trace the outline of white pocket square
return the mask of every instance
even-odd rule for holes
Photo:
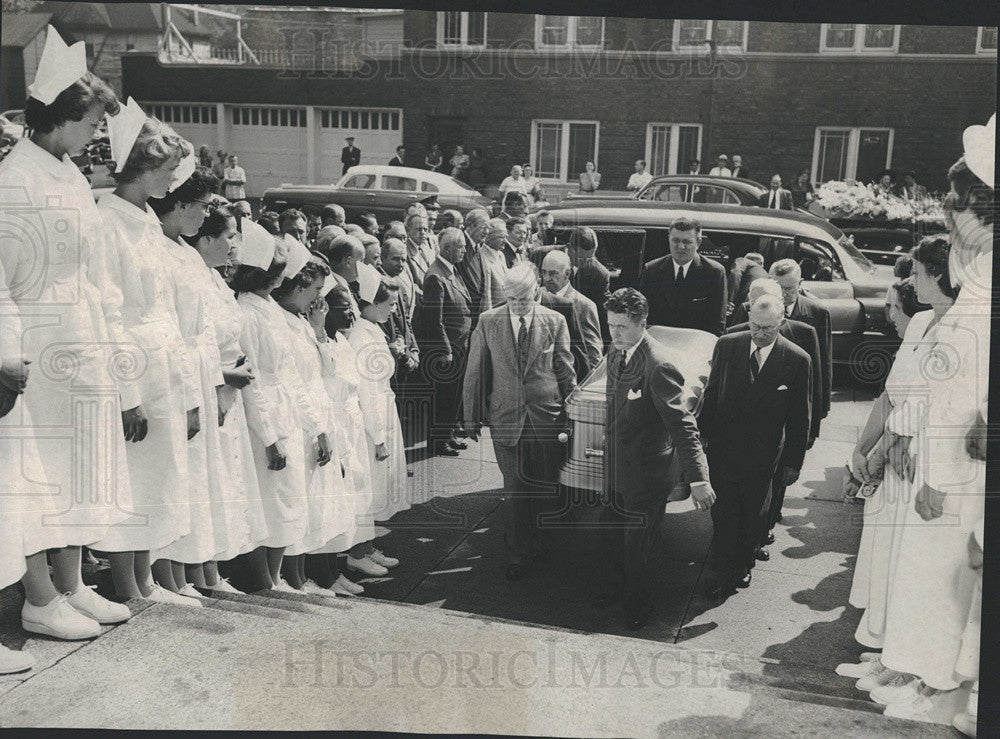
[[[542,351],[543,354],[552,353],[554,349],[554,346],[550,346]]]
[[[780,385],[777,389],[777,391],[781,391],[788,390],[788,386],[786,385]]]
[[[630,389],[627,396],[627,400],[634,400],[638,399],[642,397],[642,393],[641,389],[635,390]]]

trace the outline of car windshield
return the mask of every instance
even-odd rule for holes
[[[478,193],[476,189],[465,183],[453,177],[449,178],[456,188],[460,190],[469,192]]]
[[[838,243],[844,250],[856,265],[866,274],[872,274],[875,270],[875,266],[854,244],[848,237],[842,236]]]

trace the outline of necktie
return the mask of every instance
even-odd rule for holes
[[[684,282],[685,278],[685,270],[683,266],[678,268],[678,273],[675,281],[679,283]]]
[[[759,347],[754,350],[751,356],[750,368],[751,382],[755,382],[758,376],[761,366],[760,349]]]
[[[625,373],[627,363],[626,352],[624,351],[620,351],[618,359],[618,378],[620,379]]]
[[[521,316],[517,339],[517,348],[519,367],[522,376],[526,369],[528,345],[528,334],[526,322],[524,316]]]
[[[773,209],[777,209],[777,203],[776,192],[775,190],[771,190],[770,202],[769,207]]]

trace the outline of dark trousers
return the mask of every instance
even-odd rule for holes
[[[786,491],[786,486],[784,482],[783,468],[780,465],[771,482],[771,496],[767,516],[767,525],[764,534],[773,529],[777,522],[782,509]]]
[[[467,358],[465,351],[453,351],[453,362],[447,363],[443,357],[444,352],[437,348],[424,354],[421,361],[421,370],[424,386],[428,390],[431,403],[429,442],[445,442],[451,437],[452,431],[460,424],[461,399],[465,369]]]
[[[504,496],[505,542],[508,560],[512,564],[526,564],[540,548],[538,514],[556,506],[559,469],[564,457],[564,446],[554,437],[557,430],[542,435],[526,423],[519,440],[513,446],[506,446],[493,439],[495,456],[504,481]]]
[[[713,545],[716,566],[722,576],[741,577],[753,567],[755,560],[754,553],[767,530],[771,473],[749,473],[736,477],[720,475],[710,468],[711,480],[717,499],[711,510],[714,529]]]
[[[611,501],[605,504],[599,519],[603,556],[612,568],[612,582],[620,578],[624,608],[627,614],[636,612],[651,601],[652,592],[651,585],[659,575],[652,571],[651,562],[660,544],[665,505],[669,492],[668,485],[664,484],[661,489],[616,491],[611,494]]]

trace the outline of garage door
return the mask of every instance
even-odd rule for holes
[[[194,146],[196,153],[202,145],[207,145],[214,159],[218,148],[217,109],[215,105],[200,105],[154,102],[143,105],[145,112],[171,126],[178,134],[188,140]]]
[[[230,119],[228,151],[238,155],[240,166],[245,170],[248,182],[246,188],[248,197],[260,197],[267,188],[286,183],[307,184],[307,112],[305,108],[254,106],[229,107],[227,113]]]
[[[332,108],[318,110],[319,119],[317,150],[320,156],[319,179],[320,183],[333,183],[342,176],[341,151],[346,144],[345,137],[351,135],[355,137],[355,146],[361,150],[361,164],[386,164],[395,154],[395,148],[402,143],[402,109],[361,109]]]

